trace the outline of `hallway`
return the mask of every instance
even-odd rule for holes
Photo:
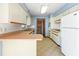
[[[49,38],[45,38],[41,41],[38,41],[37,44],[37,55],[40,56],[64,56],[61,51],[59,46],[58,46]]]

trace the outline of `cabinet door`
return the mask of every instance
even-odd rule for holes
[[[6,3],[0,3],[0,23],[8,23],[8,19],[9,21],[8,16],[9,18],[8,11],[8,4]]]
[[[31,23],[31,19],[29,15],[26,20],[27,21],[27,25],[30,25]]]
[[[15,3],[16,4],[9,4],[9,11],[10,17],[8,17],[12,20],[9,21],[21,23],[25,23],[26,25],[26,12],[22,9],[20,5]]]
[[[3,41],[2,50],[3,48],[2,52],[2,55],[5,56],[36,56],[36,40],[30,40],[26,39],[28,40],[7,40]]]

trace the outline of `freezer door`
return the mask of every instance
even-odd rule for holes
[[[79,56],[79,44],[78,46],[79,42],[79,38],[77,37],[79,37],[78,33],[79,35],[79,30],[75,29],[77,30],[73,29],[61,29],[61,48],[63,53],[67,56]]]
[[[79,12],[74,12],[74,13],[64,16],[61,20],[61,28],[65,27],[78,28],[79,28]]]

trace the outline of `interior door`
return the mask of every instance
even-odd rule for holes
[[[42,34],[43,23],[42,20],[38,19],[37,22],[37,34]]]
[[[44,37],[45,35],[45,19],[43,18],[44,19],[40,18],[42,19],[38,18],[37,19],[37,34],[43,34]]]

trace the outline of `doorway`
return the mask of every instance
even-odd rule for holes
[[[37,34],[41,34],[45,36],[45,19],[43,18],[44,19],[40,18],[37,18],[37,32],[36,30]]]

